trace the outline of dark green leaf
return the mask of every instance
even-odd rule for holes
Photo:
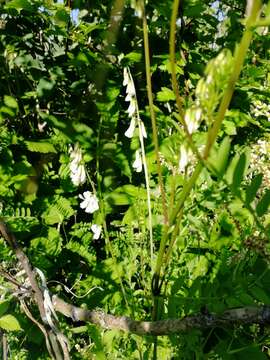
[[[253,201],[256,195],[258,190],[260,187],[262,183],[263,175],[261,174],[259,174],[254,177],[249,185],[246,190],[246,203],[249,204]]]
[[[258,203],[256,207],[256,211],[258,215],[259,216],[263,216],[268,210],[268,208],[270,204],[270,190],[268,189],[267,189],[262,197]]]
[[[247,161],[245,152],[242,154],[241,154],[236,166],[234,170],[233,176],[232,187],[233,191],[237,192],[240,185],[243,179],[246,166],[246,161]]]

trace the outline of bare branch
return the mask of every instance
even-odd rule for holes
[[[114,329],[121,330],[139,335],[155,335],[153,336],[175,334],[188,331],[194,329],[198,329],[211,328],[221,326],[229,326],[237,324],[251,324],[255,323],[268,324],[270,321],[270,306],[262,306],[260,307],[250,306],[228,310],[219,315],[215,314],[200,314],[179,319],[171,319],[155,321],[136,321],[128,317],[122,316],[115,316],[104,313],[103,311],[97,310],[92,311],[74,306],[68,303],[56,296],[53,296],[53,303],[55,310],[70,318],[75,322],[80,321],[90,322],[106,329]]]

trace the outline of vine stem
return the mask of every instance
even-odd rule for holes
[[[236,48],[234,56],[234,60],[232,73],[228,82],[228,85],[225,91],[212,127],[208,132],[208,138],[203,157],[205,162],[207,159],[211,149],[217,138],[219,130],[225,115],[225,113],[229,106],[234,90],[237,79],[238,80],[252,37],[252,26],[255,22],[260,12],[261,4],[261,0],[253,0],[246,19],[246,27],[240,43]],[[168,237],[173,230],[173,226],[179,214],[182,210],[185,202],[198,179],[201,172],[204,167],[203,162],[198,162],[192,175],[184,186],[180,197],[169,219],[169,226],[165,226],[160,245],[153,282],[153,287],[160,291],[160,285],[159,280]],[[179,0],[175,0],[176,3]]]

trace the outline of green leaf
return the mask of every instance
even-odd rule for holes
[[[267,189],[261,199],[258,203],[256,207],[256,211],[258,216],[263,216],[268,210],[268,208],[270,204],[270,190],[268,189]]]
[[[146,190],[140,188],[133,185],[125,185],[123,186],[118,188],[109,194],[106,198],[106,200],[109,204],[118,206],[125,205],[131,205],[135,199],[139,198],[142,199],[146,199]]]
[[[8,331],[12,331],[21,330],[21,329],[20,325],[17,319],[12,315],[8,314],[9,315],[5,315],[0,318],[0,328],[1,328]]]
[[[16,9],[19,13],[22,10],[33,11],[33,7],[30,1],[26,0],[12,0],[8,2],[7,3],[5,7],[5,8],[10,9]]]
[[[63,240],[58,230],[52,227],[49,227],[47,236],[45,237],[38,237],[31,240],[31,248],[34,250],[39,249],[37,250],[41,252],[51,256],[55,256],[59,255],[62,249],[62,244]]]
[[[140,52],[131,52],[127,54],[126,54],[124,58],[125,59],[129,60],[130,63],[134,63],[139,62],[141,61],[142,55]]]
[[[251,182],[248,186],[246,190],[246,203],[249,204],[253,201],[256,195],[258,190],[260,187],[262,183],[263,176],[262,174],[258,174],[253,178]]]
[[[161,89],[162,90],[157,93],[157,100],[161,102],[167,102],[171,100],[175,100],[175,96],[174,92],[170,89],[166,87],[162,87]]]
[[[58,197],[56,196],[53,201],[49,206],[46,211],[42,216],[46,224],[51,225],[59,223],[61,223],[66,219],[67,219],[74,214],[74,211],[70,204],[69,200],[63,197]]]
[[[4,102],[7,107],[18,110],[18,104],[15,98],[11,96],[5,95],[4,98]]]
[[[57,24],[62,25],[66,25],[68,22],[70,17],[68,13],[65,8],[62,8],[58,10],[57,11],[55,14],[54,18]]]
[[[55,84],[55,82],[44,78],[41,78],[37,86],[37,94],[39,97],[43,97],[46,93],[47,92],[52,90]]]
[[[266,305],[269,305],[270,303],[270,299],[266,292],[260,287],[255,285],[250,290],[251,293],[255,299]]]
[[[46,153],[57,153],[56,149],[55,148],[52,144],[47,141],[39,140],[41,141],[25,141],[25,143],[29,151],[33,152]]]
[[[90,266],[94,265],[96,261],[96,259],[95,255],[88,250],[88,248],[82,245],[77,242],[73,241],[69,241],[66,246],[66,250],[67,249],[77,254],[83,258],[87,261]]]
[[[0,304],[0,317],[7,311],[9,306],[10,302],[9,300],[3,300],[5,301],[1,301]]]
[[[237,192],[240,185],[243,179],[246,166],[246,161],[247,161],[245,152],[240,155],[240,157],[234,170],[233,176],[232,187],[233,191],[236,192]]]
[[[213,151],[210,156],[209,161],[210,164],[218,174],[220,177],[224,174],[228,160],[230,150],[231,140],[229,137],[225,137],[222,141],[218,149]]]

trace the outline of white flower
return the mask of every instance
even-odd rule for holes
[[[124,68],[124,75],[123,86],[127,86],[129,81],[129,77],[127,68]]]
[[[144,138],[147,138],[147,135],[144,124],[140,118],[138,121],[139,126],[139,130]]]
[[[86,213],[93,213],[99,209],[98,200],[98,199],[95,194],[94,194],[89,191],[87,191],[82,194],[84,195],[79,194],[79,198],[83,200],[80,205],[80,206],[83,210],[84,208]]]
[[[179,170],[180,172],[184,172],[189,162],[189,159],[192,154],[192,151],[189,149],[188,149],[186,145],[181,145],[180,150]]]
[[[135,157],[135,161],[134,161],[132,166],[136,172],[141,172],[142,170],[142,160],[141,155],[139,150],[136,150]]]
[[[126,130],[125,135],[126,136],[130,138],[134,136],[135,129],[138,125],[142,135],[142,136],[146,138],[147,136],[144,125],[140,118],[136,96],[136,91],[132,77],[129,69],[128,68],[124,68],[124,76],[123,85],[126,86],[126,94],[125,101],[129,102],[129,106],[127,111],[128,115],[128,117],[132,119],[131,120],[129,128]]]
[[[127,111],[130,118],[133,118],[136,112],[136,100],[132,99],[131,98],[130,104]]]
[[[85,169],[83,165],[78,165],[74,172],[71,171],[71,179],[72,183],[76,186],[78,186],[84,183],[85,183],[86,179],[86,174]]]
[[[130,124],[129,128],[126,130],[125,135],[126,137],[131,138],[133,137],[136,125],[136,122],[134,118],[132,118]]]
[[[70,173],[72,183],[77,186],[81,185],[81,184],[85,183],[86,179],[86,174],[84,165],[82,163],[82,152],[78,145],[77,143],[74,148],[73,150],[71,146],[70,152],[70,156],[71,160],[69,167],[71,174]]]
[[[94,224],[91,227],[91,229],[94,234],[93,239],[95,240],[99,239],[101,233],[102,227],[100,225]]]
[[[191,134],[195,131],[196,131],[199,126],[199,123],[201,115],[201,109],[197,108],[199,109],[187,109],[186,113],[185,114],[185,120],[189,133]]]

